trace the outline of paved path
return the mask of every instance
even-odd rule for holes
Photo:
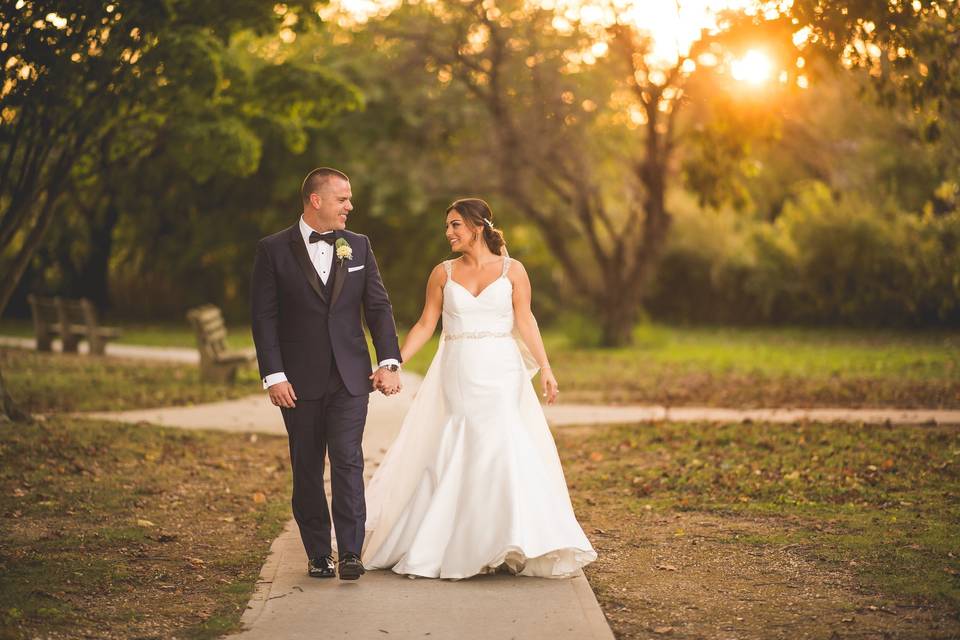
[[[784,423],[807,421],[832,422],[861,422],[869,424],[931,424],[960,425],[960,410],[856,409],[830,408],[808,409],[761,409],[739,410],[709,407],[672,407],[633,405],[618,406],[559,404],[544,408],[549,423],[554,427],[590,424],[615,424],[637,422],[742,422],[746,421]],[[286,435],[280,415],[262,393],[240,399],[196,406],[149,409],[120,412],[84,414],[93,417],[136,423],[143,422],[183,428],[268,433]],[[368,423],[373,424],[400,418],[405,414],[408,400],[378,398],[372,395]],[[405,394],[400,394],[407,399],[419,385],[419,375],[404,373]]]
[[[199,354],[196,348],[162,347],[108,343],[105,352],[107,356],[116,357],[154,360],[170,362],[193,363],[199,363]],[[9,336],[0,336],[0,347],[10,347],[35,350],[36,342],[34,338],[28,338]],[[81,341],[78,348],[79,353],[85,354],[89,352],[89,344],[85,341]],[[62,343],[60,339],[54,339],[52,345],[54,351],[61,351]]]

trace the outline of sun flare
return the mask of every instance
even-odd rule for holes
[[[733,61],[730,67],[732,77],[739,81],[754,85],[760,85],[770,80],[774,71],[774,65],[770,57],[762,51],[755,49],[750,49],[743,56]]]

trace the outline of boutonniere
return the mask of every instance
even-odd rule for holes
[[[352,260],[353,256],[352,248],[346,240],[342,238],[337,238],[335,245],[335,254],[341,265],[344,260]]]

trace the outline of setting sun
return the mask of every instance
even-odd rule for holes
[[[769,80],[773,74],[774,68],[774,64],[768,55],[761,51],[756,49],[750,49],[741,57],[734,60],[731,64],[731,74],[734,79],[754,85],[759,85]]]

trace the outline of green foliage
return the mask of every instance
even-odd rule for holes
[[[956,326],[960,319],[960,265],[956,252],[960,211],[940,215],[903,213],[894,208],[882,209],[863,196],[850,192],[835,195],[822,183],[814,182],[799,188],[773,223],[742,220],[734,225],[729,214],[720,214],[711,224],[698,215],[678,216],[674,239],[665,253],[654,293],[647,299],[652,314],[688,321],[759,323],[780,322],[880,326]]]
[[[904,95],[916,106],[930,101],[950,115],[960,94],[960,64],[954,50],[955,35],[960,25],[960,5],[953,1],[931,0],[893,0],[887,3],[870,0],[848,0],[825,2],[821,0],[795,0],[789,11],[789,17],[795,28],[806,27],[811,31],[806,48],[810,55],[825,55],[835,60],[843,59],[846,64],[870,70],[887,102],[894,102],[897,94]]]
[[[155,311],[158,300],[143,285],[172,291],[201,274],[205,286],[192,297],[171,296],[165,311],[179,316],[187,305],[208,301],[245,306],[239,292],[245,289],[253,241],[263,235],[262,219],[293,221],[283,210],[296,203],[295,185],[316,161],[299,158],[338,114],[361,105],[357,92],[309,58],[297,65],[286,63],[283,50],[291,34],[317,28],[315,3],[205,3],[201,10],[189,3],[91,2],[60,20],[55,7],[32,1],[8,10],[10,42],[24,44],[14,65],[8,49],[3,60],[10,90],[4,98],[3,135],[0,142],[4,170],[34,176],[30,185],[3,181],[12,191],[0,195],[0,249],[16,249],[16,266],[39,251],[21,289],[91,296],[100,306],[108,305],[108,277],[118,275],[119,298],[136,305],[138,295],[152,301],[144,311]],[[13,231],[30,228],[30,191],[49,195],[42,213],[45,226],[55,213],[59,220],[45,246],[40,243],[47,228],[36,223],[29,243]],[[41,167],[31,174],[31,158],[43,158],[48,147],[55,175]],[[102,23],[110,25],[111,37],[83,30],[85,25]],[[25,80],[16,76],[29,66],[38,72]],[[36,17],[49,15],[42,29],[33,24]],[[88,41],[103,38],[99,51]],[[71,198],[57,197],[68,190]]]

